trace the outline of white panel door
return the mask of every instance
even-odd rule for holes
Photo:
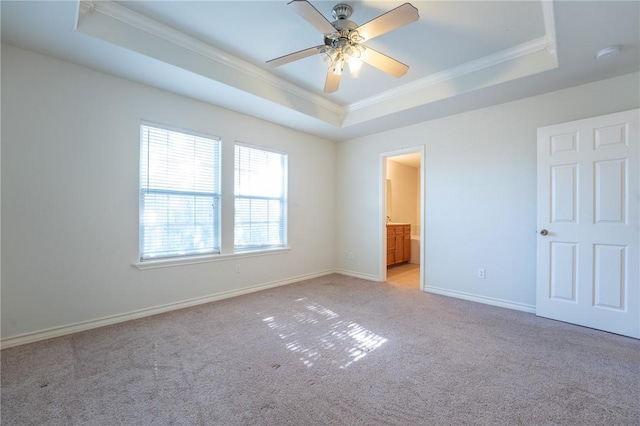
[[[538,221],[536,315],[634,337],[640,339],[640,151],[639,132],[640,110],[632,110],[538,129],[537,177]]]

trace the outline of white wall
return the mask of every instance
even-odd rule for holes
[[[636,73],[432,121],[340,143],[338,147],[338,254],[338,267],[345,272],[365,277],[379,278],[382,217],[380,197],[382,181],[381,154],[417,146],[425,146],[425,225],[425,249],[423,253],[426,286],[432,290],[531,311],[535,302],[536,186],[536,128],[543,126],[640,107],[639,75]],[[478,268],[486,268],[486,280],[476,278]],[[355,253],[352,260],[343,255],[347,250]]]
[[[419,168],[411,167],[388,158],[386,165],[386,176],[391,182],[391,221],[398,223],[408,223],[412,225],[412,232],[417,229],[419,222],[418,215],[420,200],[418,190],[419,179],[420,172]]]
[[[63,326],[244,288],[332,271],[335,266],[335,208],[334,204],[336,145],[332,142],[233,112],[7,45],[2,45],[2,213],[2,338]],[[223,245],[231,243],[233,191],[233,142],[239,140],[283,150],[289,153],[289,241],[292,251],[279,254],[141,271],[132,266],[138,255],[138,176],[140,120],[147,120],[219,136],[223,142]],[[235,264],[241,264],[241,273],[235,274]]]
[[[243,115],[7,45],[2,45],[2,85],[1,228],[2,339],[193,299],[319,274],[338,268],[348,273],[379,279],[383,211],[381,154],[424,145],[426,246],[426,286],[487,301],[503,300],[515,307],[532,307],[535,300],[535,135],[537,127],[640,107],[638,73],[403,128],[338,144]],[[144,119],[219,136],[223,139],[225,244],[229,245],[231,228],[233,141],[238,140],[272,147],[289,152],[290,252],[273,255],[141,271],[132,266],[138,254],[138,152],[139,122]],[[479,267],[487,268],[487,280],[475,279]],[[356,254],[352,260],[343,256],[348,250]],[[235,265],[240,263],[242,272],[236,275]]]

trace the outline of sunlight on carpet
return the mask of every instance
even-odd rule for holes
[[[299,360],[307,367],[311,367],[320,360],[326,360],[342,369],[347,368],[384,344],[387,339],[352,321],[344,320],[336,320],[340,315],[325,307],[310,301],[306,298],[296,299],[294,308],[288,317],[278,318],[271,316],[266,316],[263,320],[271,330],[275,331],[280,339],[285,340],[285,347],[300,356]],[[309,327],[316,327],[318,331],[309,337]],[[301,340],[297,338],[298,332],[304,330],[305,338]]]

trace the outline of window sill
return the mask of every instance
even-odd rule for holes
[[[177,258],[152,260],[134,263],[133,266],[140,270],[154,269],[159,268],[197,264],[253,257],[283,253],[291,251],[291,247],[285,247],[281,248],[250,251],[227,254],[221,254],[198,256],[192,256],[181,258]]]

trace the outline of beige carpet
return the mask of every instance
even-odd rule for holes
[[[2,351],[2,425],[454,425],[467,424],[490,425],[640,425],[640,341],[541,318],[533,315],[420,292],[416,290],[337,275],[332,275],[248,295]]]

